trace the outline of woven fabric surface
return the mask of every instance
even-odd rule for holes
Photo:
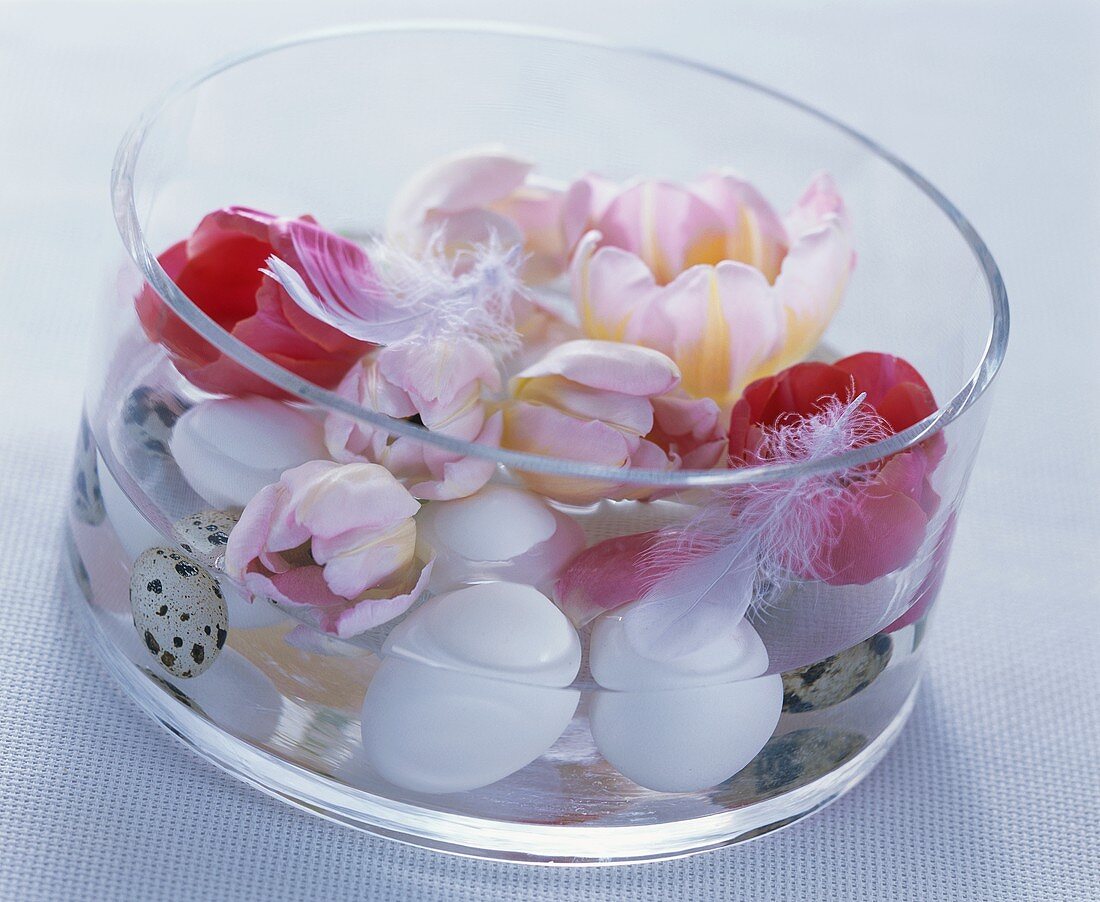
[[[1100,900],[1100,576],[1100,368],[1100,204],[1100,17],[1085,4],[891,3],[697,2],[673,13],[671,4],[562,1],[519,11],[514,3],[373,2],[370,17],[438,15],[522,20],[651,44],[738,70],[819,105],[895,148],[970,215],[1002,264],[1013,305],[1013,339],[982,452],[975,470],[931,643],[930,668],[912,721],[887,759],[861,786],[822,814],[755,843],[674,862],[613,868],[534,868],[442,856],[353,832],[285,806],[229,778],[182,747],[127,699],[98,664],[71,611],[61,564],[60,528],[91,332],[90,304],[117,240],[108,213],[107,179],[114,147],[131,117],[165,84],[226,52],[299,30],[359,20],[365,11],[354,3],[8,3],[0,1],[0,654],[0,898],[13,900],[186,898],[459,900],[666,899],[841,900]]]

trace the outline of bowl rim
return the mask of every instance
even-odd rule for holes
[[[174,313],[218,351],[293,397],[399,436],[409,437],[455,454],[486,459],[516,470],[616,483],[675,489],[763,484],[859,466],[903,451],[933,436],[973,406],[991,384],[1004,359],[1009,331],[1009,307],[1004,281],[990,251],[969,221],[938,189],[905,162],[861,132],[797,98],[727,70],[658,49],[637,46],[570,31],[495,22],[419,19],[356,24],[301,33],[229,56],[175,83],[149,104],[128,129],[117,150],[111,174],[111,198],[116,224],[124,245],[143,276]],[[614,467],[482,445],[431,432],[420,425],[372,411],[300,377],[257,352],[226,331],[189,299],[166,273],[146,243],[134,195],[134,174],[147,133],[167,107],[184,95],[223,72],[257,58],[306,44],[370,35],[417,34],[425,33],[466,33],[572,45],[667,63],[745,88],[797,110],[842,133],[910,181],[945,214],[970,249],[984,276],[993,316],[982,355],[970,377],[952,397],[919,422],[884,439],[818,461],[706,470],[661,470]]]

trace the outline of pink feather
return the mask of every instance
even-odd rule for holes
[[[818,550],[837,530],[839,508],[850,505],[861,484],[861,469],[810,475],[759,485],[750,485],[715,494],[714,499],[689,523],[664,530],[639,560],[643,570],[661,573],[641,599],[622,611],[628,638],[640,653],[655,660],[668,660],[697,648],[707,637],[738,622],[756,601],[756,586],[788,581],[793,570],[807,576],[807,561],[812,569]],[[761,463],[807,463],[823,459],[889,435],[889,429],[879,416],[863,406],[863,395],[844,403],[834,399],[812,416],[796,418],[766,432],[758,453]]]

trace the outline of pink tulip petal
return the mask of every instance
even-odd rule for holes
[[[588,174],[573,182],[567,190],[562,203],[561,220],[561,227],[566,249],[572,249],[586,232],[602,217],[619,191],[618,183],[593,174]]]
[[[647,434],[651,430],[653,422],[653,406],[648,398],[591,388],[574,383],[562,377],[551,376],[531,380],[518,387],[514,396],[528,404],[544,404],[558,409],[580,419],[600,420],[623,430],[640,436]]]
[[[489,481],[496,470],[496,463],[492,460],[469,456],[460,456],[423,445],[423,458],[426,468],[433,478],[410,485],[410,491],[415,497],[427,500],[449,500],[466,497],[475,493]],[[499,447],[503,432],[503,414],[498,411],[485,421],[481,430],[472,440],[476,443],[492,447]]]
[[[883,486],[870,486],[858,499],[854,507],[839,516],[840,535],[830,548],[823,550],[822,572],[828,575],[826,581],[832,585],[865,584],[910,563],[925,538],[927,516],[918,503],[906,495]]]
[[[566,245],[562,230],[563,194],[560,190],[544,186],[522,185],[507,197],[493,204],[493,210],[516,227],[529,257],[524,264],[522,275],[527,284],[539,284],[557,277],[565,268],[571,245]]]
[[[603,238],[599,232],[589,232],[583,238],[575,253],[571,267],[572,292],[576,303],[582,331],[590,338],[623,342],[631,329],[638,331],[636,320],[643,318],[659,293],[653,274],[642,260],[630,252],[614,247],[597,247]]]
[[[523,380],[546,376],[560,376],[585,386],[641,397],[663,394],[677,385],[680,376],[678,368],[667,356],[650,348],[638,347],[622,343],[582,339],[566,343],[555,348],[540,360],[520,373],[516,379]]]
[[[266,537],[271,527],[282,489],[277,485],[269,485],[260,490],[249,502],[237,523],[231,531],[227,542],[224,563],[227,575],[239,582],[243,581],[246,569],[250,561],[260,554],[264,547]]]
[[[289,471],[283,475],[283,480],[291,489],[290,503],[296,513],[296,518],[316,538],[332,538],[352,529],[367,527],[385,531],[396,523],[415,515],[420,505],[385,467],[371,463],[352,463],[340,465],[329,462],[314,462]],[[322,471],[316,464],[327,464]]]
[[[430,561],[421,571],[415,585],[407,592],[388,598],[363,600],[342,608],[336,607],[320,612],[319,625],[323,630],[342,638],[351,638],[390,620],[402,614],[417,601],[426,590],[429,583],[434,561]]]
[[[641,559],[657,536],[657,531],[607,539],[583,551],[575,557],[555,585],[554,601],[579,629],[601,614],[640,599],[661,574],[647,571],[640,566]]]
[[[532,169],[532,164],[492,147],[461,152],[437,161],[414,175],[392,204],[387,230],[392,233],[401,233],[421,222],[433,212],[450,213],[486,206],[504,198],[523,183]]]
[[[314,537],[311,548],[314,559],[323,566],[325,580],[335,594],[345,598],[353,598],[374,587],[384,583],[407,566],[414,553],[416,530],[412,520],[403,520],[390,529],[384,530],[368,527],[354,529],[332,538]]]
[[[727,171],[720,171],[704,177],[688,186],[695,194],[710,204],[722,219],[725,229],[724,259],[746,263],[762,271],[769,282],[774,282],[789,245],[788,231],[776,212],[759,191],[746,181]]]
[[[817,230],[804,234],[795,240],[784,261],[775,285],[775,291],[788,316],[788,338],[780,354],[768,363],[771,369],[780,369],[802,359],[812,351],[838,308],[854,264],[851,237],[836,220],[827,222]]]
[[[643,181],[627,187],[613,199],[596,224],[606,243],[634,254],[642,259],[661,285],[669,282],[686,267],[701,263],[715,263],[722,259],[725,229],[716,211],[706,202],[681,185],[658,181]]]
[[[723,428],[720,408],[711,398],[695,399],[666,395],[653,399],[654,428],[646,437],[661,447],[675,464],[690,469],[710,469],[725,462],[728,441]]]
[[[812,179],[802,195],[789,212],[785,218],[786,229],[792,240],[818,228],[827,221],[833,219],[838,220],[846,231],[849,226],[847,212],[842,198],[832,177],[827,172],[819,172]]]
[[[662,290],[655,305],[656,312],[645,335],[631,335],[635,341],[671,343],[671,357],[681,362],[682,388],[692,397],[708,397],[727,407],[737,400],[744,386],[754,378],[763,362],[780,346],[785,334],[784,315],[765,278],[758,270],[741,263],[724,262],[715,267],[695,267],[682,274]]]
[[[521,402],[511,405],[505,412],[502,446],[545,456],[561,457],[615,467],[625,466],[638,442],[636,436],[633,441],[621,431],[600,421],[581,420],[550,407],[525,404]]]

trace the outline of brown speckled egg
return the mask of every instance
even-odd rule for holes
[[[893,644],[890,636],[882,632],[819,662],[782,674],[784,689],[784,712],[801,713],[831,706],[846,700],[864,689],[881,674],[889,662]]]
[[[154,547],[143,552],[132,565],[130,583],[130,599],[135,629],[150,653],[166,671],[177,677],[186,678],[198,676],[213,663],[225,643],[228,627],[227,606],[217,582],[198,562],[168,547]]]
[[[173,523],[173,532],[183,550],[208,567],[217,567],[224,555],[230,532],[237,523],[237,516],[228,512],[212,509],[206,509],[184,517]]]

